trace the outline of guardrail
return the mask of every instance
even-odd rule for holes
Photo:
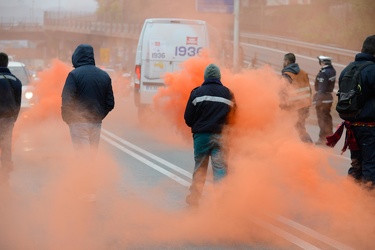
[[[294,53],[298,53],[303,54],[307,56],[315,57],[322,54],[333,58],[333,61],[339,64],[345,64],[353,59],[357,51],[343,49],[332,46],[314,44],[305,42],[298,41],[290,39],[283,38],[264,35],[247,33],[240,33],[240,42],[270,47],[271,48],[280,49],[288,51],[293,51]]]

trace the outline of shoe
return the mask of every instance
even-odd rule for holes
[[[185,202],[186,200],[186,202],[189,206],[190,207],[198,207],[199,205],[199,201],[196,195],[188,194],[190,195],[187,195]]]
[[[322,146],[326,146],[326,142],[322,140],[319,140],[315,142],[315,145]]]

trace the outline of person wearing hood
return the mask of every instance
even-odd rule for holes
[[[228,124],[229,116],[235,109],[235,102],[233,93],[221,83],[221,73],[219,67],[214,64],[211,64],[206,67],[204,74],[204,81],[202,85],[193,89],[187,102],[184,115],[185,123],[190,127],[193,134],[194,148],[194,154],[195,164],[192,181],[190,188],[190,193],[186,198],[187,204],[191,206],[198,206],[202,193],[206,178],[209,159],[210,156],[213,172],[213,176],[215,184],[227,175],[227,165],[222,147],[221,134],[224,126]]]
[[[346,134],[345,143],[342,152],[349,148],[351,157],[351,166],[348,170],[348,176],[353,178],[356,181],[371,189],[375,189],[375,107],[375,35],[370,35],[364,41],[362,47],[361,52],[355,55],[355,60],[341,71],[338,81],[340,87],[343,84],[345,75],[352,65],[354,65],[358,68],[368,63],[360,72],[361,80],[361,90],[364,98],[363,100],[364,104],[358,115],[350,119],[346,120],[340,125],[335,133],[327,138],[327,146],[334,147],[340,138],[343,132],[343,129],[346,128]]]
[[[332,93],[334,89],[336,78],[336,71],[332,65],[332,59],[329,57],[321,55],[318,58],[321,68],[318,74],[317,74],[314,86],[316,92],[313,99],[313,102],[315,105],[318,123],[320,130],[319,135],[319,139],[314,143],[317,145],[325,145],[326,141],[326,137],[333,134],[333,123],[331,113],[331,109],[333,101],[333,97]]]
[[[313,142],[310,136],[307,132],[305,126],[306,120],[309,115],[309,109],[311,105],[311,96],[312,94],[308,76],[306,72],[302,70],[296,62],[296,56],[292,53],[288,53],[284,55],[284,60],[283,64],[282,75],[290,84],[292,88],[293,92],[288,94],[287,101],[287,109],[297,111],[297,121],[295,125],[299,135],[300,139],[304,142],[309,143],[313,143]]]
[[[9,180],[9,175],[13,169],[12,150],[12,142],[13,130],[14,126],[19,114],[21,106],[22,84],[20,80],[16,76],[12,74],[8,67],[9,59],[8,55],[4,52],[0,52],[0,149],[1,157],[0,180],[0,185],[7,185]]]
[[[92,46],[88,44],[80,44],[75,50],[72,56],[73,69],[68,75],[65,82],[62,93],[62,104],[61,109],[63,121],[68,124],[73,145],[76,150],[81,150],[83,149],[95,154],[99,144],[102,121],[114,107],[115,103],[114,98],[111,79],[107,72],[95,66],[94,51]]]

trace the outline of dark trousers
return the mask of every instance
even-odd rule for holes
[[[351,151],[352,166],[347,173],[352,176],[356,179],[361,181],[365,183],[370,183],[373,187],[375,184],[375,127],[365,126],[352,126],[355,138],[359,147],[359,151]]]
[[[332,135],[333,133],[333,126],[332,117],[330,113],[331,111],[332,103],[317,103],[316,106],[316,111],[318,122],[319,127],[320,129],[319,136],[319,140],[325,141],[326,140],[326,136]]]
[[[9,177],[10,172],[11,172],[13,167],[12,158],[12,137],[14,125],[14,118],[0,118],[0,142],[1,158],[1,162],[0,175],[1,181],[7,181]]]

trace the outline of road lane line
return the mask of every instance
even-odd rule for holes
[[[286,231],[271,224],[253,217],[251,220],[256,224],[257,224],[262,227],[267,229],[272,232],[288,241],[302,248],[302,249],[311,250],[319,250],[321,249],[291,234]]]
[[[110,144],[140,161],[159,172],[174,180],[178,183],[186,187],[190,187],[191,183],[166,170],[162,167],[150,161],[138,154],[124,147],[127,146],[170,168],[182,174],[191,179],[191,173],[190,173],[175,165],[139,147],[104,129],[102,129],[103,132],[113,138],[110,138],[102,134],[101,138]],[[341,243],[323,235],[296,222],[280,216],[277,220],[299,231],[316,239],[337,249],[350,250],[353,249]],[[317,247],[295,236],[281,228],[253,217],[251,221],[265,228],[292,243],[304,249],[319,250]],[[125,144],[124,146],[120,144],[119,143]]]
[[[295,229],[308,235],[337,249],[344,250],[354,250],[354,249],[346,245],[328,237],[319,233],[318,232],[307,227],[303,225],[291,220],[281,216],[278,216],[277,219],[281,222]]]
[[[121,145],[104,135],[101,135],[101,138],[112,145],[131,156],[150,167],[163,174],[177,182],[182,185],[186,187],[190,187],[190,182],[187,181],[168,171],[152,162],[141,156],[128,149]]]
[[[192,178],[192,174],[189,172],[165,160],[141,148],[133,144],[114,134],[108,131],[109,130],[102,129],[102,133],[103,132],[107,135],[127,146],[139,152],[156,161],[177,172],[189,178],[190,179]]]

